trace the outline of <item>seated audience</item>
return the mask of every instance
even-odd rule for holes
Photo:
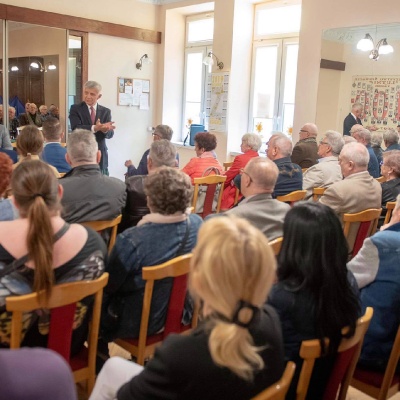
[[[54,117],[54,118],[59,119],[59,110],[57,106],[53,104],[52,103],[49,107],[48,112],[49,116]]]
[[[147,158],[151,149],[147,149],[144,153],[137,168],[136,169],[131,160],[126,160],[125,165],[128,169],[126,175],[127,178],[131,176],[140,175],[140,176],[148,174],[147,162]],[[159,125],[154,129],[153,136],[153,141],[164,140],[172,141],[173,130],[167,125]],[[179,156],[176,152],[176,158],[177,162],[176,166],[179,166]]]
[[[343,135],[344,144],[347,144],[353,142],[357,142],[355,138],[351,136],[345,135],[344,137]]]
[[[3,399],[12,400],[77,400],[76,388],[71,370],[66,361],[58,354],[51,350],[38,348],[32,349],[24,348],[15,350],[0,350],[0,379],[1,395]]]
[[[12,220],[16,218],[16,210],[10,198],[4,198],[10,183],[12,171],[13,171],[12,160],[5,154],[0,152],[0,221],[8,221]]]
[[[118,228],[120,233],[129,227],[136,226],[143,216],[150,213],[150,211],[147,206],[147,199],[144,190],[144,183],[147,175],[137,175],[127,178],[125,182],[127,194],[126,205],[123,213],[122,220]],[[175,167],[176,163],[176,147],[169,141],[164,139],[155,141],[151,145],[149,154],[147,160],[147,166],[149,174],[153,173],[157,168],[162,166]]]
[[[18,134],[17,128],[19,127],[19,122],[17,118],[15,117],[16,111],[15,107],[10,106],[8,107],[9,121],[9,134],[11,139],[16,139],[16,138]],[[0,124],[4,126],[3,119],[3,105],[0,105]]]
[[[106,271],[110,274],[108,283],[104,292],[102,322],[102,336],[107,342],[117,338],[138,338],[141,319],[142,305],[145,283],[142,279],[142,267],[160,264],[178,256],[191,252],[196,243],[198,230],[202,221],[200,217],[194,214],[187,215],[186,211],[192,200],[193,189],[187,176],[177,169],[169,167],[160,167],[146,178],[144,188],[150,213],[144,216],[136,227],[131,228],[118,235],[107,266]],[[156,333],[164,326],[167,312],[167,303],[172,285],[171,279],[155,283],[148,329],[148,335]],[[191,319],[191,305],[187,302],[182,321],[187,324]],[[118,315],[118,321],[109,316]]]
[[[382,165],[382,158],[383,150],[381,146],[383,140],[383,136],[381,132],[377,131],[371,133],[371,146],[378,161],[378,165]]]
[[[96,139],[92,132],[81,129],[77,129],[70,134],[68,139],[66,160],[73,167],[60,181],[64,190],[64,194],[62,199],[63,211],[63,217],[68,222],[77,222],[107,220],[111,220],[117,217],[122,211],[125,204],[126,196],[126,185],[119,179],[102,175],[99,165],[101,157],[101,153],[98,149]]]
[[[70,171],[71,167],[67,162],[65,157],[67,152],[65,148],[61,145],[61,141],[64,135],[63,128],[59,120],[55,118],[51,117],[47,117],[47,119],[43,121],[42,132],[44,136],[45,142],[45,146],[41,156],[44,161],[53,166],[59,171],[57,172],[64,173]]]
[[[319,200],[322,203],[331,207],[342,219],[343,213],[356,213],[371,208],[381,208],[382,191],[381,186],[367,171],[369,155],[365,145],[358,143],[349,143],[344,146],[339,156],[339,163],[344,179],[334,183],[327,189]]]
[[[350,131],[351,135],[356,139],[356,141],[366,146],[369,154],[368,171],[373,178],[378,178],[380,175],[379,164],[374,152],[371,146],[371,132],[360,125],[354,125]]]
[[[303,189],[307,190],[306,199],[312,198],[313,192],[313,188],[321,187],[326,188],[334,183],[343,179],[340,167],[338,163],[338,157],[344,145],[344,141],[341,134],[335,131],[327,131],[322,139],[319,143],[318,150],[318,155],[320,158],[317,164],[307,169],[303,175]]]
[[[43,290],[45,298],[50,295],[53,285],[65,282],[96,279],[103,273],[104,267],[103,259],[107,253],[106,247],[99,235],[95,232],[78,224],[68,225],[60,216],[60,200],[63,194],[62,188],[48,165],[40,160],[26,160],[15,169],[12,176],[11,186],[16,206],[19,210],[20,218],[13,221],[8,221],[0,223],[0,263],[2,267],[0,306],[0,317],[2,329],[0,331],[0,344],[5,347],[9,344],[10,324],[10,314],[5,309],[5,297],[13,295],[22,295]],[[48,329],[48,313],[31,313],[24,316],[24,328],[29,330],[22,345],[37,346],[46,346],[47,338],[45,334]],[[90,303],[84,300],[82,306],[77,310],[75,325],[72,341],[72,354],[79,350],[87,338],[88,319],[90,313],[86,312]]]
[[[48,111],[46,110],[48,110],[46,105],[41,105],[39,108],[39,114],[42,121],[42,122],[46,120],[49,116]]]
[[[19,165],[26,160],[39,160],[39,156],[43,149],[44,144],[44,140],[42,132],[34,125],[30,125],[25,127],[17,137],[16,146],[19,157],[19,161],[13,166],[15,168]],[[61,177],[56,168],[50,165],[49,166],[52,171],[57,178]]]
[[[281,331],[278,318],[274,310],[268,306],[262,307],[275,276],[275,257],[263,234],[242,219],[232,218],[216,218],[206,222],[200,230],[198,243],[194,251],[190,276],[190,292],[203,303],[202,311],[204,319],[199,327],[188,335],[170,335],[156,351],[154,356],[144,368],[134,363],[115,357],[108,360],[98,378],[90,400],[168,399],[215,400],[225,399],[236,400],[250,399],[280,378],[284,368]]]
[[[207,169],[212,167],[216,168],[219,172],[219,174],[223,174],[223,168],[217,159],[216,159],[214,151],[217,145],[217,141],[216,137],[213,133],[205,132],[198,132],[194,138],[196,157],[191,159],[182,170],[185,173],[190,177],[192,184],[193,184],[195,178],[203,177]]]
[[[236,156],[233,161],[232,166],[225,172],[226,178],[224,185],[224,189],[222,197],[221,205],[221,209],[225,210],[229,209],[233,207],[236,194],[236,187],[233,180],[240,173],[241,169],[245,167],[249,160],[255,157],[258,157],[258,152],[262,144],[260,135],[253,133],[246,133],[242,138],[241,146],[241,150],[243,154]]]
[[[32,125],[36,125],[37,127],[41,127],[42,125],[42,120],[38,111],[37,107],[35,103],[26,103],[29,104],[28,110],[25,114],[20,114],[19,118],[20,124],[21,126]]]
[[[359,362],[359,365],[381,371],[385,369],[389,358],[400,321],[400,272],[399,268],[400,262],[400,196],[398,196],[396,205],[390,223],[382,227],[380,231],[365,240],[362,247],[358,253],[348,264],[348,269],[353,272],[361,293],[361,302],[362,308],[373,307],[374,313],[364,340]]]
[[[276,309],[281,319],[286,359],[296,362],[295,375],[287,399],[296,399],[295,391],[302,364],[299,352],[302,340],[330,338],[329,345],[324,348],[325,356],[333,355],[338,347],[343,336],[341,332],[342,328],[348,326],[350,330],[346,337],[350,337],[354,334],[357,319],[360,313],[357,284],[352,273],[347,271],[346,264],[348,253],[348,247],[339,221],[335,214],[329,207],[313,202],[299,202],[287,214],[284,222],[282,247],[278,257],[277,282],[272,288],[267,302]],[[307,400],[323,399],[323,394],[335,357],[325,357],[316,362],[308,391]]]
[[[8,131],[4,125],[0,125],[0,148],[6,150],[13,150],[13,148],[11,142],[10,136]]]
[[[300,130],[299,136],[299,140],[294,147],[291,156],[291,160],[294,164],[298,164],[302,168],[308,168],[316,164],[318,159],[318,147],[316,139],[318,134],[318,130],[317,126],[313,123],[306,123]]]
[[[400,150],[399,137],[399,133],[397,132],[393,129],[388,129],[383,132],[383,138],[386,149],[385,151],[398,150]]]
[[[276,164],[267,158],[257,157],[250,160],[243,170],[241,181],[241,189],[245,199],[239,203],[238,206],[222,214],[216,215],[233,215],[244,218],[264,233],[268,240],[272,240],[283,235],[282,231],[284,218],[291,206],[287,204],[272,198],[274,187],[278,177],[279,172]]]

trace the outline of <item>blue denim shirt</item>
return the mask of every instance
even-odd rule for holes
[[[116,338],[136,338],[139,334],[145,282],[142,278],[142,267],[161,264],[179,255],[190,253],[196,244],[197,236],[202,220],[198,215],[191,214],[189,235],[183,249],[177,254],[185,234],[187,225],[187,221],[176,223],[168,224],[147,223],[143,225],[130,228],[118,235],[106,269],[109,274],[109,281],[104,293],[102,320],[101,325],[103,338],[110,341]],[[148,335],[156,333],[164,326],[172,283],[172,279],[168,278],[155,283],[154,288],[148,328]],[[191,318],[191,308],[188,304],[184,306],[186,311],[183,316],[183,323],[189,323]],[[119,316],[118,324],[108,319],[107,314],[109,307]]]
[[[278,196],[285,195],[297,190],[302,190],[303,181],[302,170],[300,166],[294,163],[292,163],[290,157],[285,157],[272,161],[277,165],[279,172],[278,178],[275,187],[272,197],[275,198]]]

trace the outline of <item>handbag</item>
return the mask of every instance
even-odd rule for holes
[[[199,185],[195,213],[199,214],[203,213],[205,200],[208,187],[208,185]],[[213,201],[212,206],[212,212],[215,212],[218,204],[219,193],[221,189],[222,185],[218,184],[214,193]],[[215,167],[207,167],[203,172],[202,177],[208,176],[212,174],[216,175],[220,175],[221,173],[219,169]]]

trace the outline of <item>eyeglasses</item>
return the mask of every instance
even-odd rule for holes
[[[245,169],[241,168],[240,171],[241,174],[245,174],[249,177],[250,181],[251,183],[252,181],[252,179],[250,175],[245,171],[243,170]]]
[[[319,145],[324,145],[322,144],[329,145],[329,143],[327,142],[322,141],[324,140],[320,140],[319,143]]]
[[[300,129],[300,132],[305,133],[310,133],[306,130],[304,130]]]
[[[154,137],[158,136],[157,137],[161,139],[161,136],[160,135],[156,133],[152,133],[153,138]]]

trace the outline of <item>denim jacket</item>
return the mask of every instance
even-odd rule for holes
[[[109,274],[109,281],[104,293],[102,319],[101,325],[103,338],[108,341],[118,338],[133,338],[138,337],[139,333],[145,282],[142,278],[142,267],[161,264],[179,255],[190,253],[196,244],[198,230],[202,222],[201,217],[191,213],[189,235],[183,249],[179,250],[186,231],[187,221],[175,223],[147,223],[143,225],[130,228],[119,234],[109,260],[106,270]],[[154,288],[148,328],[148,335],[156,333],[164,326],[172,283],[172,279],[168,278],[155,283]],[[191,307],[185,305],[185,311],[183,317],[183,323],[189,323],[191,318]],[[113,314],[118,315],[118,323],[107,318],[111,306]]]

